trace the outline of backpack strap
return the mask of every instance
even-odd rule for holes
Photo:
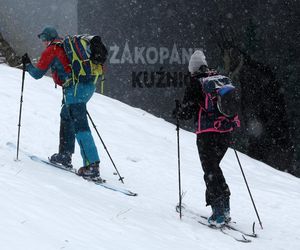
[[[56,45],[60,47],[63,47],[63,41],[60,39],[56,39],[52,41],[48,44],[47,48],[48,47],[54,45]]]

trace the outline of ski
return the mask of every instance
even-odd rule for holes
[[[88,182],[92,182],[97,185],[110,190],[121,193],[128,196],[137,196],[138,194],[127,189],[110,184],[105,181],[107,180],[96,178],[91,179],[89,178],[82,178]],[[21,153],[28,157],[33,161],[40,163],[60,169],[77,175],[77,173],[76,169],[72,168],[65,168],[64,166],[57,164],[53,163],[48,160],[43,159],[35,155],[29,153],[23,150],[19,150]],[[15,144],[11,142],[7,142],[6,145],[10,147],[15,149],[16,145]]]
[[[255,223],[253,223],[252,228],[252,233],[248,233],[236,227],[236,222],[233,221],[229,221],[231,222],[225,224],[226,227],[234,231],[237,231],[245,235],[246,236],[254,238],[257,238],[258,236],[255,232]],[[206,216],[201,215],[191,210],[186,208],[184,204],[182,207],[182,210],[184,210],[189,214],[192,216],[200,218],[200,217],[206,220],[208,220],[208,217]],[[175,208],[178,209],[180,208]]]
[[[211,229],[218,230],[239,242],[248,243],[252,242],[251,241],[250,239],[246,238],[246,236],[249,237],[256,238],[257,236],[254,231],[254,226],[253,229],[253,233],[246,233],[235,226],[231,225],[236,222],[232,222],[229,224],[227,223],[220,228],[213,226],[208,223],[208,217],[206,216],[201,215],[191,210],[186,208],[184,204],[182,207],[183,215],[190,219],[196,220],[199,223],[210,228]],[[176,211],[179,212],[179,207],[177,204],[176,209]]]
[[[226,225],[223,226],[219,228],[215,226],[211,225],[206,220],[202,219],[204,220],[198,220],[198,224],[199,223],[202,225],[206,226],[211,229],[220,231],[224,234],[230,237],[239,242],[248,243],[252,242],[251,241],[251,240],[246,238],[244,235],[237,231],[229,231],[232,229],[227,228]]]
[[[232,225],[233,222],[228,222],[230,223],[227,223],[223,226],[231,230],[239,232],[244,235],[249,237],[256,238],[258,237],[256,233],[255,232],[255,223],[253,223],[252,228],[252,233],[247,233],[240,229],[239,229]],[[207,216],[203,216],[201,215],[200,217],[206,220],[208,220],[208,217]]]
[[[49,165],[62,170],[76,174],[76,170],[73,168],[67,168],[62,165],[53,163],[49,160],[49,157],[48,160],[45,160],[35,155],[31,155],[26,153],[25,155],[26,155],[32,160],[36,162],[37,162]],[[24,153],[23,150],[22,153]]]

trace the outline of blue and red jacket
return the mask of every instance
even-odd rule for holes
[[[69,79],[71,78],[71,70],[70,63],[68,59],[62,46],[62,40],[58,39],[52,41],[42,53],[40,58],[36,66],[29,64],[26,67],[26,69],[33,78],[38,79],[45,75],[47,71],[51,68],[52,76],[55,83],[61,86]]]
[[[207,77],[219,75],[214,71],[208,71],[210,72],[203,73],[196,76],[191,76],[191,82],[186,88],[184,96],[182,103],[182,110],[180,114],[180,118],[188,120],[194,117],[194,121],[196,125],[196,134],[199,134],[209,132],[218,132],[220,133],[229,132],[240,126],[240,122],[237,115],[231,118],[226,117],[219,112],[216,107],[211,113],[207,108],[207,96],[203,89],[203,80]]]

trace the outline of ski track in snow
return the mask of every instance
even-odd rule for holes
[[[232,193],[231,199],[232,217],[244,231],[251,231],[252,222],[256,220],[256,231],[260,237],[247,244],[237,242],[219,232],[208,229],[183,217],[181,222],[175,209],[178,198],[177,151],[175,126],[140,109],[135,108],[96,93],[88,105],[88,109],[124,180],[126,188],[138,193],[138,197],[130,197],[110,191],[87,182],[72,174],[34,162],[20,153],[19,157],[20,161],[15,161],[17,151],[5,146],[8,141],[17,143],[18,120],[20,100],[22,71],[0,64],[0,112],[1,116],[0,159],[0,250],[52,250],[56,249],[89,250],[127,250],[142,249],[161,250],[226,249],[287,250],[300,249],[299,217],[300,199],[300,180],[290,175],[276,170],[239,152],[240,159],[264,227],[260,229],[253,207],[233,151],[229,149],[221,164]],[[45,77],[37,82],[26,73],[23,101],[20,148],[26,151],[44,158],[56,152],[58,147],[59,117],[61,98],[61,89],[55,89],[51,78]],[[205,206],[204,193],[205,187],[200,162],[198,157],[194,134],[180,129],[181,152],[182,188],[186,193],[183,202],[196,213],[210,215],[210,209]],[[110,161],[92,126],[90,124],[101,158],[101,175],[114,185],[121,185]],[[72,164],[78,169],[82,163],[77,144]]]

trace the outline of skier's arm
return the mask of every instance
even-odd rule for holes
[[[31,76],[36,79],[39,79],[44,76],[50,67],[55,55],[52,52],[51,47],[49,47],[42,53],[41,57],[36,66],[35,66],[31,63],[26,66],[26,69]]]
[[[184,96],[181,107],[180,118],[183,119],[188,120],[192,118],[199,112],[201,96],[201,86],[198,82],[194,82],[187,86],[186,88]]]
[[[44,71],[36,67],[31,64],[28,64],[26,67],[26,69],[31,76],[36,79],[39,79],[43,77],[47,71]]]

